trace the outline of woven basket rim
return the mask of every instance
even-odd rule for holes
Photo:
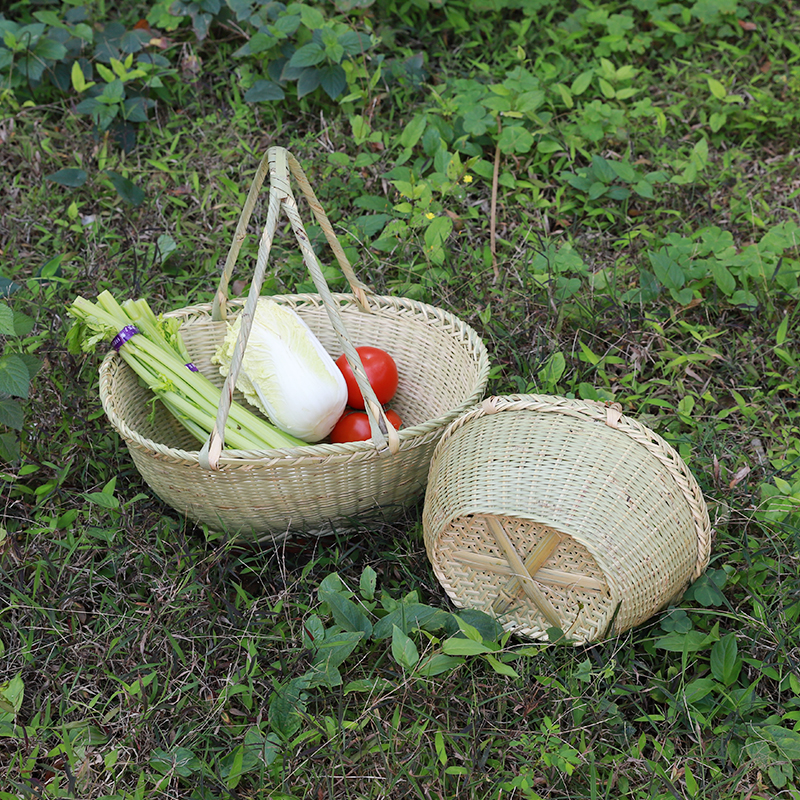
[[[698,548],[694,577],[695,581],[705,570],[710,560],[712,531],[708,510],[702,491],[694,476],[676,450],[657,433],[642,423],[623,414],[619,404],[569,398],[553,395],[533,394],[491,395],[474,406],[448,425],[436,446],[431,458],[431,465],[438,461],[442,450],[447,447],[449,439],[460,429],[474,420],[497,413],[526,411],[557,414],[603,423],[635,440],[660,462],[682,493],[689,507],[694,524]],[[520,515],[533,521],[541,521],[534,516]]]
[[[449,311],[409,298],[369,293],[370,311],[360,312],[367,314],[385,307],[408,310],[431,324],[440,323],[460,331],[477,357],[476,388],[466,400],[443,415],[399,431],[400,451],[427,444],[432,436],[438,437],[441,431],[477,402],[483,395],[490,368],[488,354],[485,344],[474,328]],[[378,452],[385,457],[390,457],[388,447],[379,451],[371,440],[338,444],[312,444],[299,447],[267,450],[247,450],[223,449],[218,465],[230,466],[266,463],[283,463],[290,465],[306,461],[318,463],[337,457],[359,458],[373,455]],[[188,451],[159,443],[138,434],[113,410],[110,391],[114,368],[123,366],[124,362],[118,352],[110,350],[100,364],[100,397],[103,410],[114,428],[129,444],[158,454],[161,458],[186,463],[200,463],[200,449]],[[164,317],[206,317],[211,320],[212,303],[200,303],[165,312]],[[323,307],[321,296],[315,293],[268,295],[275,301],[305,302],[318,307]],[[332,297],[341,306],[358,306],[358,299],[351,293],[332,293]],[[229,300],[229,306],[243,306],[245,301],[242,297]]]

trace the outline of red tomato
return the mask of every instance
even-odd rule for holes
[[[356,411],[346,411],[333,428],[330,437],[331,443],[342,443],[369,440],[371,436],[371,432],[368,415],[364,412]],[[386,415],[389,422],[399,431],[402,424],[399,416],[394,410],[386,410]]]
[[[348,412],[346,411],[336,424],[331,432],[330,437],[332,443],[343,443],[357,441],[367,440],[371,438],[371,432],[368,415],[364,412]]]
[[[368,346],[363,346],[357,348],[369,381],[380,404],[388,403],[394,396],[398,385],[398,374],[396,364],[390,355],[379,348]],[[348,406],[359,409],[364,409],[365,403],[352,371],[345,355],[341,355],[336,362],[345,379],[348,392]]]
[[[389,409],[385,411],[387,419],[392,425],[395,429],[399,431],[402,425],[401,419],[397,413],[393,410]]]

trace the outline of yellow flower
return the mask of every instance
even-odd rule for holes
[[[464,183],[468,183],[472,182],[473,179],[471,175],[468,174],[463,177],[463,181]]]
[[[433,213],[429,212],[428,211],[425,215],[427,219],[431,220],[434,219],[435,215]]]

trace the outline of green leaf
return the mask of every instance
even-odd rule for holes
[[[417,669],[417,674],[426,677],[430,677],[450,671],[465,662],[463,658],[458,658],[443,654],[435,654],[421,663]]]
[[[581,95],[589,86],[594,76],[594,70],[590,69],[583,72],[576,77],[570,87],[571,94],[575,96]]]
[[[492,648],[481,642],[458,636],[460,637],[452,637],[444,641],[442,647],[445,654],[453,656],[464,656],[484,654],[492,652]]]
[[[722,100],[727,96],[727,91],[722,83],[718,80],[709,76],[707,80],[710,91],[715,98]]]
[[[0,425],[16,430],[21,430],[24,423],[24,418],[22,405],[16,400],[5,398],[0,398]]]
[[[706,647],[708,643],[707,636],[700,631],[693,630],[685,633],[681,633],[676,631],[671,632],[655,640],[655,647],[670,652],[680,653],[687,652],[696,652]]]
[[[293,737],[301,726],[307,703],[307,695],[304,691],[307,687],[309,679],[305,676],[300,676],[291,680],[286,684],[278,688],[272,698],[269,708],[268,717],[271,729],[285,741]]]
[[[300,16],[302,24],[311,30],[321,29],[325,23],[325,17],[319,10],[309,5],[302,4],[299,6],[300,10]]]
[[[0,392],[27,400],[30,386],[30,373],[24,360],[16,354],[6,354],[0,357]]]
[[[727,121],[727,114],[719,112],[713,112],[709,118],[709,125],[712,132],[716,133],[724,126]]]
[[[537,373],[537,382],[541,384],[545,389],[550,390],[554,389],[563,376],[566,369],[566,359],[562,352],[558,351],[550,355],[550,356],[543,367]]]
[[[356,647],[364,636],[363,632],[357,631],[346,631],[325,637],[322,642],[318,643],[317,650],[312,661],[312,666],[325,670],[340,666]]]
[[[412,120],[406,124],[399,138],[400,145],[404,148],[411,148],[419,141],[425,130],[427,125],[427,116],[423,113],[412,118]]]
[[[15,463],[19,461],[20,457],[19,439],[16,434],[9,432],[7,433],[0,433],[0,461],[11,463]]]
[[[346,74],[343,68],[337,64],[330,64],[320,69],[320,85],[332,100],[339,96],[347,86]]]
[[[244,93],[244,100],[248,102],[266,102],[280,100],[284,99],[285,95],[284,90],[277,83],[267,80],[258,80]]]
[[[140,206],[145,198],[145,194],[143,190],[128,179],[116,172],[111,170],[106,170],[105,173],[108,176],[117,192],[124,201],[135,207]]]
[[[321,78],[321,70],[312,67],[310,68],[304,68],[297,81],[297,93],[299,99],[313,91],[319,86]]]
[[[45,176],[46,180],[50,181],[69,188],[77,188],[85,184],[89,174],[84,170],[77,168],[66,168]]]
[[[373,629],[373,637],[378,640],[387,638],[391,635],[395,625],[406,633],[416,629],[434,630],[442,628],[451,617],[447,612],[424,604],[416,603],[401,603],[399,606],[376,623]]]
[[[687,703],[691,705],[699,702],[719,686],[716,681],[710,678],[698,678],[686,684],[684,691],[684,696]]]
[[[669,254],[664,247],[656,252],[651,252],[648,254],[656,277],[661,283],[669,289],[679,290],[685,285],[685,275],[679,264]]]
[[[0,275],[0,297],[9,297],[20,289],[20,285],[9,279],[4,276]]]
[[[453,220],[447,216],[443,216],[432,219],[426,230],[424,238],[427,250],[433,251],[440,250],[452,231],[453,227]]]
[[[710,657],[710,664],[712,673],[715,679],[726,686],[731,686],[738,678],[743,663],[738,656],[738,644],[734,633],[729,633],[712,646]]]
[[[362,572],[360,579],[360,583],[359,588],[362,598],[368,601],[374,599],[377,580],[377,573],[371,566],[367,565]]]
[[[484,656],[496,673],[517,679],[520,675],[509,665],[499,661],[496,657],[488,653]]]
[[[736,279],[727,267],[720,261],[716,259],[709,259],[710,270],[717,286],[726,296],[730,296],[735,291],[736,285]]]
[[[763,726],[760,730],[773,742],[783,757],[792,761],[800,761],[800,732],[795,731],[781,726],[771,724]]]
[[[503,128],[498,139],[498,146],[501,152],[508,154],[528,153],[534,144],[533,136],[527,129],[520,125],[510,125]]]
[[[350,56],[360,56],[372,47],[372,40],[370,36],[356,31],[351,30],[344,33],[338,37],[338,43],[343,47],[346,54]]]
[[[0,302],[0,335],[9,336],[14,336],[16,332],[14,322],[14,313],[10,307],[6,303]]]
[[[326,592],[320,592],[320,600],[328,604],[335,620],[336,624],[350,632],[360,632],[368,638],[372,632],[372,624],[358,605],[340,593]]]
[[[419,660],[419,653],[415,644],[396,624],[392,629],[392,654],[395,660],[406,670],[412,670]]]
[[[315,42],[309,42],[296,50],[288,62],[290,67],[299,68],[315,66],[325,60],[325,52],[323,47]]]

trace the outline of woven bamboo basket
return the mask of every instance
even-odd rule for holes
[[[507,630],[536,639],[549,639],[548,629],[556,628],[577,645],[636,627],[680,596],[708,565],[711,535],[708,511],[697,482],[675,450],[651,429],[621,414],[617,407],[540,394],[488,398],[449,426],[433,454],[423,514],[425,548],[439,581],[456,606],[477,608],[496,617]]]
[[[250,189],[213,303],[191,306],[169,313],[182,319],[182,334],[196,368],[224,389],[214,431],[203,447],[158,403],[114,350],[107,355],[100,368],[100,396],[107,418],[125,441],[134,462],[145,481],[163,501],[192,520],[214,530],[261,541],[283,539],[291,531],[319,534],[393,519],[423,493],[433,450],[447,425],[484,396],[489,366],[485,345],[470,326],[444,310],[404,298],[375,295],[357,279],[298,161],[284,148],[271,148],[263,159]],[[274,296],[275,301],[295,309],[334,358],[345,352],[364,396],[373,436],[369,441],[265,451],[227,450],[222,437],[237,378],[281,211],[286,214],[318,293]],[[228,300],[228,286],[257,196],[268,172],[270,189],[268,213],[249,294],[245,303]],[[367,380],[355,347],[368,344],[390,352],[398,366],[399,386],[391,405],[399,414],[405,426],[398,433],[391,427]],[[292,175],[323,231],[350,286],[350,293],[331,294],[307,236],[288,181]],[[224,382],[211,359],[225,334],[227,320],[235,313],[243,314],[241,332],[228,378]]]

